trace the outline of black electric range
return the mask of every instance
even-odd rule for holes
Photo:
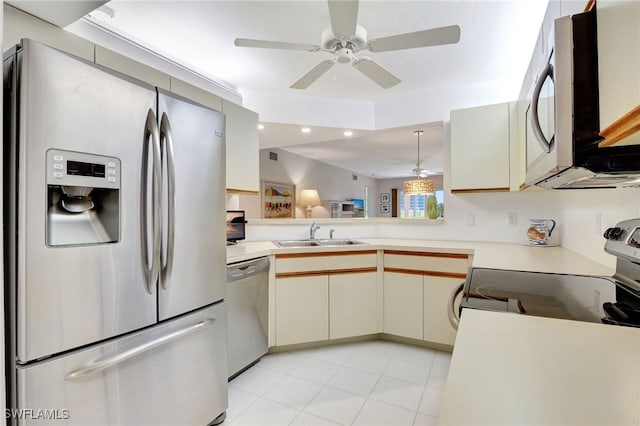
[[[617,257],[616,273],[611,277],[504,270],[500,269],[476,268],[470,269],[463,287],[459,314],[463,315],[463,308],[510,312],[520,314],[592,322],[601,322],[611,324],[640,327],[640,218],[619,223],[616,227],[608,229],[604,235],[606,241],[605,250]]]

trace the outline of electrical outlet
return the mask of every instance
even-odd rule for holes
[[[467,215],[466,222],[467,226],[474,226],[475,224],[475,215],[472,213],[468,213]]]
[[[517,212],[509,212],[508,215],[508,222],[510,226],[517,226],[518,222]]]

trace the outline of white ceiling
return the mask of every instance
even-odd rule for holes
[[[277,119],[278,123],[266,123],[259,142],[263,148],[280,146],[285,149],[361,173],[380,176],[405,176],[415,167],[416,151],[414,129],[448,119],[448,110],[459,107],[444,99],[429,98],[425,93],[468,92],[476,104],[482,104],[481,95],[466,87],[498,87],[512,99],[517,98],[547,4],[547,0],[487,0],[405,1],[360,0],[358,23],[367,30],[369,39],[454,24],[461,27],[461,38],[458,44],[380,53],[366,53],[400,78],[403,82],[389,89],[382,89],[348,64],[337,64],[306,90],[289,89],[290,85],[320,61],[331,58],[329,53],[234,47],[235,37],[321,45],[321,34],[330,24],[327,2],[322,0],[272,1],[149,1],[113,0],[106,4],[116,13],[113,17],[94,15],[92,19],[122,35],[209,77],[229,83],[241,93],[246,104],[252,105],[252,93],[268,93],[280,110],[288,104],[282,100],[299,98],[295,120]],[[411,108],[407,115],[420,116],[419,120],[403,123],[395,133],[372,125],[363,130],[354,129],[354,138],[342,138],[343,125],[334,124],[336,129],[312,127],[312,135],[300,136],[300,106],[320,100],[325,103],[332,99],[339,103],[350,100],[371,104],[372,114],[376,114],[382,104],[400,114],[403,108]],[[419,96],[421,102],[428,102],[429,116],[416,114],[415,99]],[[429,164],[422,167],[441,173],[443,164]],[[262,107],[261,116],[274,117],[272,111]],[[404,143],[397,143],[401,134],[406,136]],[[442,159],[441,148],[433,156]],[[328,117],[333,108],[325,108]],[[287,111],[281,111],[280,117],[286,117]],[[483,103],[494,103],[493,98]]]
[[[311,126],[308,134],[301,134],[301,126],[275,123],[264,123],[264,129],[260,130],[261,138],[260,143],[263,148],[281,147],[296,154],[315,159],[362,174],[380,179],[412,176],[412,171],[418,161],[418,138],[413,132],[417,130],[425,131],[420,137],[420,167],[428,171],[430,175],[443,174],[443,123],[437,123],[425,123],[404,127],[376,131],[354,130],[352,136],[346,137],[341,129]],[[287,141],[296,143],[287,145]]]

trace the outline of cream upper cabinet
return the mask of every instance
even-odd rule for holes
[[[199,103],[209,108],[222,112],[222,98],[216,95],[172,76],[170,80],[171,85],[170,90],[171,92]]]
[[[512,156],[510,116],[515,107],[515,103],[504,103],[451,111],[450,131],[451,153],[451,188],[453,192],[508,191],[512,188],[511,169]],[[513,182],[514,189],[518,190],[519,182]],[[517,122],[514,115],[514,129]]]
[[[159,87],[166,90],[170,90],[170,76],[158,70],[101,46],[95,45],[95,63],[106,67],[147,83],[151,85]]]
[[[222,109],[226,116],[226,173],[227,179],[226,186],[228,191],[251,192],[259,192],[260,185],[259,168],[258,114],[224,99]]]
[[[3,26],[3,52],[19,43],[22,38],[28,38],[90,61],[94,61],[94,44],[63,29],[39,19],[9,5],[3,3],[3,11],[4,15]]]
[[[598,0],[596,8],[597,12],[598,61],[601,135],[606,137],[600,146],[640,144],[640,84],[640,2],[625,0]]]

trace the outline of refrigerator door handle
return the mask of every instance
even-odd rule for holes
[[[164,290],[168,288],[173,263],[175,240],[175,166],[172,133],[169,119],[166,113],[163,113],[161,118],[160,135],[162,142],[162,152],[166,157],[167,177],[166,175],[167,189],[167,225],[166,248],[166,257],[163,257],[164,252],[161,252],[161,283]]]
[[[141,211],[142,245],[142,254],[145,265],[147,292],[153,294],[160,270],[161,236],[161,222],[162,218],[161,205],[161,171],[160,136],[154,111],[150,109],[147,116],[144,140],[144,152],[142,168],[141,203],[142,207]],[[151,259],[148,258],[149,252],[149,207],[148,202],[149,180],[148,166],[150,149],[152,153],[151,212],[151,230],[152,236]]]
[[[207,318],[197,323],[185,327],[122,352],[116,355],[95,359],[73,370],[66,375],[64,379],[67,381],[77,381],[102,371],[130,359],[138,356],[152,349],[169,343],[187,335],[207,328],[214,324],[216,318]]]

